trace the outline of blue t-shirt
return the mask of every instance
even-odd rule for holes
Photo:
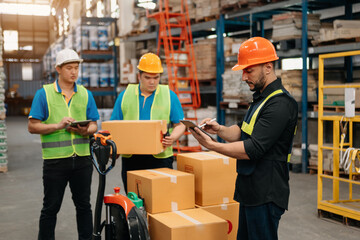
[[[139,120],[150,120],[151,107],[154,99],[155,93],[155,91],[149,96],[145,98],[141,93],[140,88],[140,84],[139,86]],[[170,122],[175,123],[173,124],[179,123],[181,119],[182,120],[184,119],[184,115],[181,104],[176,94],[171,90],[170,91],[170,100],[171,104],[170,109]],[[123,114],[121,109],[121,105],[125,90],[118,95],[117,100],[116,100],[110,120],[123,120]]]
[[[29,118],[32,118],[44,121],[48,118],[49,115],[45,89],[43,88],[42,88],[38,90],[37,91],[34,97],[29,115]],[[86,114],[87,116],[87,120],[90,120],[95,121],[99,120],[99,115],[95,101],[95,100],[92,94],[88,89],[88,101]],[[61,93],[61,89],[59,85],[58,86],[58,81],[54,82],[54,83],[56,91]],[[77,85],[75,84],[74,89],[75,94],[77,91]],[[72,99],[67,103],[70,104],[71,100]]]

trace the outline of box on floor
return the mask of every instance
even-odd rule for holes
[[[228,223],[223,219],[202,209],[198,208],[199,209],[191,209],[179,211],[156,214],[149,214],[149,230],[151,239],[162,240],[197,240],[201,239],[212,240],[227,240]]]

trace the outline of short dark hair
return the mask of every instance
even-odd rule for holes
[[[144,72],[145,71],[139,70],[138,69],[139,75],[142,75]]]

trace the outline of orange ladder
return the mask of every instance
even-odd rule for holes
[[[171,12],[169,7],[168,0],[158,0],[158,11],[148,15],[148,18],[155,18],[159,24],[158,43],[158,56],[162,45],[164,48],[165,60],[167,68],[169,88],[175,92],[179,98],[183,108],[194,109],[195,113],[195,118],[187,119],[197,121],[196,113],[196,109],[200,107],[201,101],[197,76],[191,28],[187,4],[185,0],[181,0],[181,7],[179,13]],[[176,148],[180,153],[180,150],[187,151],[201,151],[201,146],[187,147],[179,147],[179,142]],[[180,70],[184,70],[185,74],[179,76]],[[181,32],[176,35],[171,32],[178,31]],[[185,132],[186,136],[191,133]]]

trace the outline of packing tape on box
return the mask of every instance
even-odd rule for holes
[[[173,202],[172,200],[171,205],[171,211],[178,211],[178,203],[177,202]]]
[[[225,204],[229,203],[229,198],[228,197],[224,197],[223,200],[224,205]]]
[[[221,204],[221,210],[225,210],[226,211],[228,209],[227,204]]]
[[[177,176],[170,174],[155,170],[148,169],[147,171],[148,171],[162,175],[170,177],[170,181],[173,183],[177,183]]]
[[[218,155],[205,152],[201,152],[199,153],[205,155],[210,156],[216,158],[222,158],[223,160],[223,164],[228,165],[229,165],[229,157],[224,156],[220,156]]]
[[[178,211],[175,211],[175,213],[191,222],[197,225],[201,225],[202,223],[195,219],[187,215],[182,212]]]

